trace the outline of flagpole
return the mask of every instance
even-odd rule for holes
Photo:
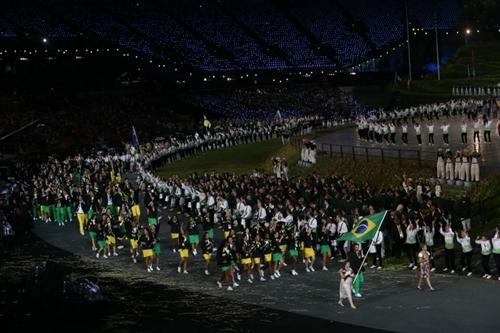
[[[405,3],[405,9],[406,27],[407,43],[408,63],[408,73],[410,84],[412,80],[412,73],[411,54],[410,36],[409,27],[408,8],[408,1],[406,0]]]
[[[361,271],[365,262],[367,258],[369,253],[369,249],[373,244],[374,240],[374,238],[376,237],[373,237],[370,246],[366,254],[364,257],[359,269],[358,270],[353,280],[353,282],[354,282]],[[382,219],[382,221],[379,225],[376,233],[374,234],[377,236],[384,221],[387,213],[387,210],[386,210]]]

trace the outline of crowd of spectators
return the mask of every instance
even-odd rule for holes
[[[252,89],[237,89],[228,93],[208,93],[192,96],[190,101],[223,117],[235,117],[247,119],[276,117],[279,110],[279,116],[299,116],[315,114],[320,114],[325,117],[333,120],[354,119],[357,114],[365,110],[351,95],[337,88],[324,86],[308,87],[298,86],[300,87],[275,87]]]

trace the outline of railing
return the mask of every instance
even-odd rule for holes
[[[327,143],[322,143],[319,150],[319,153],[328,154],[331,156],[336,155],[342,158],[363,159],[367,161],[371,159],[377,159],[382,160],[383,164],[388,159],[392,160],[397,159],[400,166],[404,160],[411,160],[418,161],[420,167],[422,161],[432,161],[436,160],[436,152],[428,151],[424,151],[413,149],[400,149],[384,147],[376,147],[360,146],[346,145]]]

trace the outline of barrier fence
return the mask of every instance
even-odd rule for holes
[[[364,159],[367,161],[371,159],[378,159],[384,162],[388,159],[392,160],[397,159],[400,165],[405,160],[411,160],[418,161],[419,166],[424,161],[435,161],[437,157],[436,152],[428,151],[424,151],[413,149],[403,149],[383,147],[373,147],[363,146],[345,145],[329,143],[322,143],[319,148],[319,153],[340,156],[341,158]]]

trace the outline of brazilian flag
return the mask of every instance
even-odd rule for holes
[[[386,215],[387,211],[383,211],[360,219],[355,223],[351,231],[343,234],[336,240],[348,240],[361,243],[367,240],[372,240],[379,229]]]

